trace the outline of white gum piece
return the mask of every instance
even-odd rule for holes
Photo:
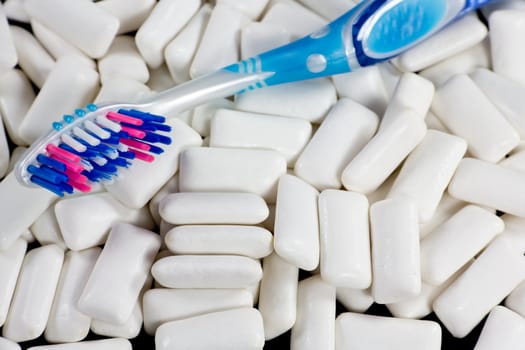
[[[439,285],[443,283],[464,265],[478,254],[493,238],[504,230],[504,223],[500,218],[489,211],[474,205],[467,205],[428,235],[420,242],[421,256],[421,272],[423,280],[433,285]]]
[[[264,345],[264,334],[262,318],[259,312],[253,308],[238,308],[230,310],[220,311],[169,322],[164,324],[159,327],[155,335],[156,350],[188,349],[202,349],[227,350],[235,349],[252,350],[261,350]]]
[[[363,349],[372,350],[379,350],[388,348],[390,350],[437,350],[441,349],[441,328],[439,324],[433,321],[413,320],[353,313],[344,313],[339,315],[336,321],[336,349],[341,350]]]
[[[2,225],[0,229],[0,250],[5,250],[51,205],[57,199],[56,195],[42,188],[29,188],[19,183],[12,171],[0,182],[0,193],[3,193],[0,197],[0,221]]]
[[[388,199],[374,203],[370,208],[372,259],[372,269],[373,273],[372,294],[376,303],[384,304],[397,302],[418,295],[421,290],[420,259],[419,230],[416,206],[409,200],[397,198],[395,199]]]
[[[366,194],[370,193],[379,188],[382,183],[387,179],[408,155],[421,141],[424,137],[427,130],[422,116],[410,109],[405,109],[393,118],[389,119],[387,123],[381,124],[377,133],[350,162],[343,171],[342,176],[342,183],[346,189]]]
[[[419,223],[423,223],[429,221],[433,216],[446,189],[467,149],[467,143],[461,138],[435,130],[428,130],[425,136],[421,142],[411,153],[405,161],[388,194],[388,198],[403,196],[408,197],[414,201],[418,210]]]
[[[62,234],[55,215],[54,207],[51,206],[39,216],[31,226],[30,228],[31,232],[39,243],[42,245],[55,244],[65,250],[66,249],[66,245],[63,239]]]
[[[147,18],[156,2],[155,0],[104,0],[94,3],[100,8],[118,18],[120,25],[117,34],[123,34],[137,30]]]
[[[525,150],[521,150],[511,154],[510,156],[505,158],[500,162],[498,164],[504,167],[520,171],[525,172]]]
[[[258,308],[263,318],[264,325],[265,339],[270,340],[290,330],[296,321],[298,277],[299,271],[297,267],[285,261],[275,253],[263,259],[263,269],[264,273],[261,282],[259,297]]]
[[[248,23],[248,18],[242,13],[234,8],[227,5],[218,3],[213,9],[206,28],[202,36],[201,41],[193,59],[190,69],[190,78],[196,78],[233,63],[239,61],[239,49],[241,28]]]
[[[419,75],[433,82],[437,88],[453,76],[457,74],[468,74],[478,67],[487,68],[490,66],[491,57],[488,39],[486,38],[481,42],[457,54],[439,62],[419,72]]]
[[[335,311],[336,291],[335,287],[323,281],[320,277],[317,275],[301,281],[298,286],[297,301],[297,318],[291,332],[290,350],[295,350],[334,349],[335,341]]]
[[[156,92],[161,92],[176,85],[172,78],[166,65],[164,64],[159,67],[155,69],[149,68],[150,75],[150,79],[148,80],[147,85],[150,89]],[[156,106],[152,106],[153,108]]]
[[[107,322],[94,319],[92,320],[90,328],[93,333],[96,334],[107,337],[115,337],[127,339],[131,339],[136,338],[139,334],[141,330],[143,322],[143,317],[141,307],[141,302],[137,301],[133,309],[131,316],[122,324],[115,324]]]
[[[211,122],[209,147],[249,148],[272,149],[282,154],[286,159],[289,166],[293,166],[298,155],[310,139],[312,132],[312,125],[307,121],[302,119],[260,114],[224,109],[218,109]]]
[[[383,79],[379,67],[374,65],[360,69],[354,72],[335,75],[332,78],[339,97],[346,97],[368,108],[373,111],[378,115],[382,116],[388,103],[389,96]]]
[[[195,146],[199,146],[202,142],[201,136],[183,122],[176,119],[170,119],[166,122],[173,128],[169,135],[172,140],[171,145],[163,145],[164,153],[160,154],[155,157],[154,166],[146,162],[135,162],[133,166],[127,169],[122,169],[122,178],[110,185],[104,185],[108,192],[109,192],[126,206],[134,208],[142,208],[177,171],[179,167],[179,156],[186,147]]]
[[[525,45],[516,43],[511,39],[525,36],[525,11],[515,10],[500,10],[492,13],[488,19],[490,31],[489,35],[491,44],[491,54],[493,71],[500,75],[523,85],[525,85],[525,68],[522,63],[525,59]]]
[[[311,9],[318,14],[331,21],[334,20],[355,6],[355,3],[351,0],[326,0],[322,3],[315,0],[299,0],[303,5]]]
[[[335,190],[324,190],[319,196],[320,253],[320,274],[322,279],[337,287],[360,289],[365,289],[369,287],[372,281],[371,264],[370,241],[368,213],[369,205],[367,198],[361,194],[352,192]]]
[[[22,146],[27,144],[20,135],[19,127],[24,117],[35,99],[35,94],[31,84],[23,72],[17,68],[3,74],[0,80],[0,114],[2,117],[4,126],[8,136],[17,145]]]
[[[240,255],[258,259],[265,257],[272,253],[273,249],[273,236],[271,232],[261,227],[253,226],[227,225],[185,225],[175,227],[166,234],[165,239],[166,244],[169,249],[176,254],[205,254]]]
[[[525,102],[522,98],[525,94],[525,86],[516,82],[503,77],[487,69],[476,69],[469,75],[477,85],[487,96],[501,112],[512,125],[519,132],[521,139],[525,139]]]
[[[18,62],[18,58],[13,36],[10,29],[3,4],[1,4],[0,7],[0,75],[15,67]]]
[[[193,109],[192,117],[191,122],[191,127],[196,131],[203,137],[209,136],[210,130],[211,121],[214,116],[216,111],[220,109],[233,109],[234,105],[233,102],[227,99],[217,99],[204,104],[198,106]]]
[[[131,316],[123,324],[116,324],[95,319],[92,320],[90,328],[93,333],[104,336],[117,338],[132,339],[137,337],[142,329],[143,321],[143,311],[142,304],[144,293],[152,287],[153,277],[149,274],[140,292],[139,297],[133,309]]]
[[[330,80],[323,78],[317,79],[295,82],[289,84],[266,87],[260,90],[250,91],[235,96],[235,107],[240,110],[258,113],[305,119],[313,123],[318,123],[322,121],[330,109],[337,102],[336,90]]]
[[[135,36],[135,41],[138,49],[148,65],[152,68],[158,68],[164,63],[164,49],[170,41],[187,23],[198,10],[201,5],[201,0],[165,0],[159,2],[153,7],[152,11],[138,30]]]
[[[399,318],[420,319],[425,317],[432,313],[432,306],[437,297],[453,283],[470,265],[474,259],[465,265],[442,284],[435,286],[422,281],[421,292],[416,296],[399,302],[388,304],[386,306],[392,315]]]
[[[525,191],[525,179],[522,171],[512,169],[480,160],[469,158],[465,158],[461,162],[448,188],[449,194],[458,199],[484,206],[497,209],[516,216],[525,217],[524,199],[523,194]]]
[[[21,22],[28,23],[29,21],[29,17],[26,12],[24,6],[24,0],[6,0],[3,4],[5,14],[7,18],[13,20]]]
[[[525,318],[503,306],[497,306],[491,310],[475,346],[474,350],[489,350],[498,348],[512,350],[516,350],[520,349],[525,341]]]
[[[190,79],[190,67],[209,20],[212,10],[211,4],[204,4],[188,23],[167,45],[164,51],[164,56],[167,67],[175,83],[179,84]]]
[[[6,321],[3,327],[2,335],[7,338],[17,342],[22,342],[38,338],[44,331],[48,319],[60,274],[63,262],[64,256],[63,250],[54,245],[48,245],[43,247],[32,249],[25,257],[22,265],[16,287]]]
[[[73,3],[67,0],[53,0],[44,2],[37,0],[25,0],[25,8],[31,18],[34,18],[66,40],[80,49],[89,56],[93,58],[100,58],[106,53],[111,43],[115,37],[119,27],[119,22],[118,18],[103,10],[90,1],[83,1],[79,3]]]
[[[505,301],[505,306],[514,311],[525,317],[525,282],[521,282],[509,295]]]
[[[31,20],[31,27],[34,35],[50,54],[57,60],[64,56],[73,56],[82,63],[92,68],[96,68],[96,64],[93,59],[88,56],[78,48],[70,43],[43,24],[33,18]]]
[[[402,113],[403,109],[411,109],[419,115],[423,117],[426,116],[431,105],[435,90],[433,84],[426,79],[414,73],[403,73],[400,77],[392,93],[391,99],[388,103],[387,107],[382,119],[382,123],[386,123],[388,119],[394,118],[398,113]]]
[[[346,310],[353,312],[363,313],[367,311],[374,302],[374,300],[371,294],[371,289],[336,288],[336,296],[337,300],[344,306]]]
[[[241,49],[241,58],[245,59],[256,56],[261,53],[288,43],[292,39],[285,27],[279,24],[256,22],[251,22],[242,28],[241,35],[241,41],[240,45]]]
[[[252,306],[252,294],[246,290],[240,289],[166,289],[162,288],[148,290],[144,295],[143,301],[144,323],[144,328],[147,334],[154,335],[158,327],[165,323],[214,312]]]
[[[22,239],[17,239],[8,249],[0,251],[0,325],[3,325],[6,319],[13,295],[26,250],[27,250],[27,242]]]
[[[20,350],[22,349],[19,344],[6,338],[0,337],[0,348],[4,350]]]
[[[263,23],[271,23],[283,25],[291,35],[293,39],[298,39],[315,31],[320,29],[324,25],[328,23],[328,21],[319,15],[298,3],[294,1],[285,2],[277,2],[269,7],[261,21]]]
[[[113,41],[107,53],[102,58],[98,60],[98,68],[102,84],[110,77],[123,77],[132,79],[145,84],[149,79],[149,72],[146,64],[136,48],[133,37],[129,36],[117,36]]]
[[[109,194],[105,192],[63,199],[57,202],[54,208],[54,212],[64,240],[68,248],[77,251],[93,247],[104,244],[113,225],[119,222],[124,222],[150,229],[154,228],[154,223],[147,209],[148,208],[133,209],[124,205]],[[90,214],[90,224],[86,225],[84,221],[86,213]]]
[[[320,248],[319,237],[318,198],[319,193],[313,186],[294,176],[286,174],[280,178],[278,186],[274,230],[274,248],[276,253],[282,258],[288,262],[304,270],[311,271],[317,268],[319,261]]]
[[[442,197],[431,219],[424,223],[420,223],[420,239],[425,237],[436,228],[450,218],[454,214],[466,205],[466,203],[453,197],[447,192],[445,192]]]
[[[150,97],[153,93],[148,86],[133,79],[122,77],[112,77],[106,78],[93,102],[95,103],[105,103],[117,101],[125,101],[130,103],[139,102],[143,99]]]
[[[231,255],[182,255],[178,256],[171,256],[160,259],[153,266],[151,272],[156,281],[166,288],[195,288],[199,289],[218,288],[246,288],[261,280],[262,276],[262,269],[260,263],[256,260],[247,257]]]
[[[457,21],[456,21],[434,35],[423,43],[401,54],[398,58],[398,63],[402,70],[410,71],[414,72],[419,71],[477,44],[483,40],[487,35],[488,30],[475,14],[473,15],[468,15]]]
[[[429,111],[425,117],[425,122],[427,126],[428,130],[429,129],[440,131],[446,133],[450,133],[450,132],[446,127],[432,111]]]
[[[159,211],[159,207],[160,203],[168,194],[173,193],[179,192],[178,174],[175,174],[172,178],[167,181],[162,187],[152,198],[149,202],[148,207],[151,215],[157,225],[159,225],[162,220]]]
[[[451,132],[468,141],[468,150],[474,157],[491,162],[497,162],[519,144],[519,135],[516,130],[482,91],[467,75],[461,74],[453,77],[437,89],[432,106],[433,111]]]
[[[286,159],[276,151],[268,150],[248,149],[202,148],[195,147],[187,149],[181,153],[180,160],[179,185],[181,192],[250,192],[262,196],[266,201],[271,203],[275,202],[278,178],[286,172]]]
[[[0,120],[0,178],[4,177],[8,170],[10,162],[10,152],[6,134],[5,132],[3,123],[1,119]],[[1,114],[0,112],[0,116],[1,118]]]
[[[17,52],[19,65],[35,85],[40,88],[42,87],[49,73],[52,69],[55,63],[55,61],[39,42],[33,36],[33,35],[23,28],[15,26],[10,26],[11,32]]]
[[[105,245],[86,283],[78,302],[78,307],[80,311],[96,319],[117,324],[121,324],[127,321],[131,315],[154,259],[161,245],[161,239],[157,234],[129,224],[120,223],[113,226]]]
[[[216,192],[203,192],[197,193],[181,192],[167,195],[159,204],[159,212],[163,220],[170,223],[178,225],[199,224],[256,224],[262,222],[268,215],[268,208],[262,197],[252,193]]]
[[[379,122],[379,118],[375,113],[363,106],[347,98],[341,98],[332,108],[298,158],[295,164],[294,171],[298,176],[321,190],[329,188],[341,188],[341,175],[345,167],[373,136],[377,129]]]
[[[519,283],[525,279],[525,259],[523,255],[524,246],[516,247],[516,240],[511,237],[502,234],[493,241],[464,273],[447,288],[433,303],[433,309],[437,316],[454,337],[463,338],[489,313],[491,309],[500,303]]]
[[[525,10],[525,6],[521,1],[517,0],[508,0],[499,2],[490,3],[480,9],[483,16],[486,20],[490,17],[492,13],[501,10]]]
[[[63,57],[65,58],[59,59],[49,74],[44,84],[20,125],[20,135],[26,142],[30,143],[34,141],[45,132],[50,129],[52,122],[61,119],[62,115],[71,113],[75,109],[83,106],[87,103],[92,101],[98,88],[99,80],[98,72],[80,63],[72,57]],[[64,91],[68,91],[68,98],[64,100]]]
[[[252,20],[258,19],[265,9],[269,1],[270,0],[245,0],[240,2],[235,0],[217,0],[216,3],[219,4],[225,4],[235,8],[244,14]]]
[[[381,77],[389,99],[392,98],[394,92],[398,84],[401,77],[404,73],[399,70],[399,69],[395,67],[393,63],[388,61],[382,63],[378,63],[377,65],[379,69]]]
[[[124,339],[120,339],[109,339],[89,341],[52,345],[35,346],[27,349],[29,350],[132,350],[132,345],[128,340]]]
[[[45,331],[45,338],[48,342],[55,343],[73,342],[80,341],[86,337],[90,329],[91,318],[79,311],[76,305],[85,284],[91,272],[100,253],[100,248],[96,247],[78,252],[70,251],[66,253],[63,266],[58,284],[57,289]]]

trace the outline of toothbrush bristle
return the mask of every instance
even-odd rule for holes
[[[62,197],[66,194],[71,194],[76,190],[84,193],[91,191],[91,183],[103,181],[112,182],[118,175],[118,169],[130,167],[135,159],[139,161],[151,162],[155,159],[154,155],[163,153],[164,149],[154,144],[171,144],[171,139],[167,136],[156,133],[171,131],[171,126],[164,124],[165,117],[130,109],[120,109],[116,111],[110,111],[76,124],[63,132],[57,140],[46,145],[41,153],[37,155],[35,161],[27,167],[27,171],[30,175],[30,181]],[[60,131],[63,127],[85,116],[89,112],[96,112],[96,106],[88,104],[86,113],[79,113],[83,110],[75,111],[76,118],[70,115],[64,118],[65,125],[60,122],[53,123],[54,130]]]

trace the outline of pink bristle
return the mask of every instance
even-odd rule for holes
[[[81,157],[61,148],[60,148],[53,144],[48,144],[46,147],[47,153],[48,151],[50,155],[55,155],[61,158],[70,162],[76,163],[80,161]]]
[[[131,127],[121,126],[121,130],[127,132],[130,136],[141,139],[145,137],[146,135],[146,133],[144,131],[132,128]]]
[[[75,163],[68,161],[63,158],[57,156],[53,154],[51,154],[50,157],[56,160],[60,161],[66,165],[66,169],[72,172],[76,173],[80,173],[80,172],[85,169],[78,163]]]
[[[132,148],[131,148],[128,150],[134,153],[136,158],[147,162],[153,162],[154,158],[152,155],[148,154],[145,153]]]
[[[77,172],[74,172],[68,169],[67,169],[65,173],[68,177],[71,180],[78,183],[86,183],[90,180],[87,177]]]
[[[148,144],[142,143],[142,142],[130,139],[121,138],[120,141],[121,143],[126,145],[132,147],[139,149],[139,150],[148,151],[150,150],[150,146]]]
[[[128,124],[135,125],[139,126],[143,124],[143,120],[141,119],[136,118],[128,116],[114,112],[108,112],[106,116],[110,120],[118,122],[123,122]]]
[[[68,183],[70,185],[74,188],[82,192],[86,193],[91,191],[91,187],[85,183],[81,183],[71,180],[69,180]]]

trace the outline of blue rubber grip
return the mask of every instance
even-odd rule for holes
[[[312,34],[294,42],[231,65],[223,69],[233,72],[249,74],[265,72],[271,73],[269,77],[250,87],[250,89],[290,82],[340,74],[390,59],[420,42],[454,20],[492,0],[364,0],[336,20]]]

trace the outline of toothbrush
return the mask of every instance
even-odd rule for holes
[[[136,160],[152,162],[155,154],[164,152],[160,144],[169,144],[172,140],[165,134],[171,130],[164,117],[142,111],[168,110],[173,113],[184,111],[207,101],[267,86],[345,73],[391,59],[422,41],[455,20],[493,0],[364,0],[337,19],[319,30],[299,40],[223,68],[217,71],[169,89],[137,104],[122,103],[97,105],[91,104],[53,123],[53,129],[34,143],[17,164],[15,173],[20,183],[29,186],[40,186],[60,196],[78,191],[89,192],[91,183],[112,181],[118,177],[118,167],[129,167]]]

